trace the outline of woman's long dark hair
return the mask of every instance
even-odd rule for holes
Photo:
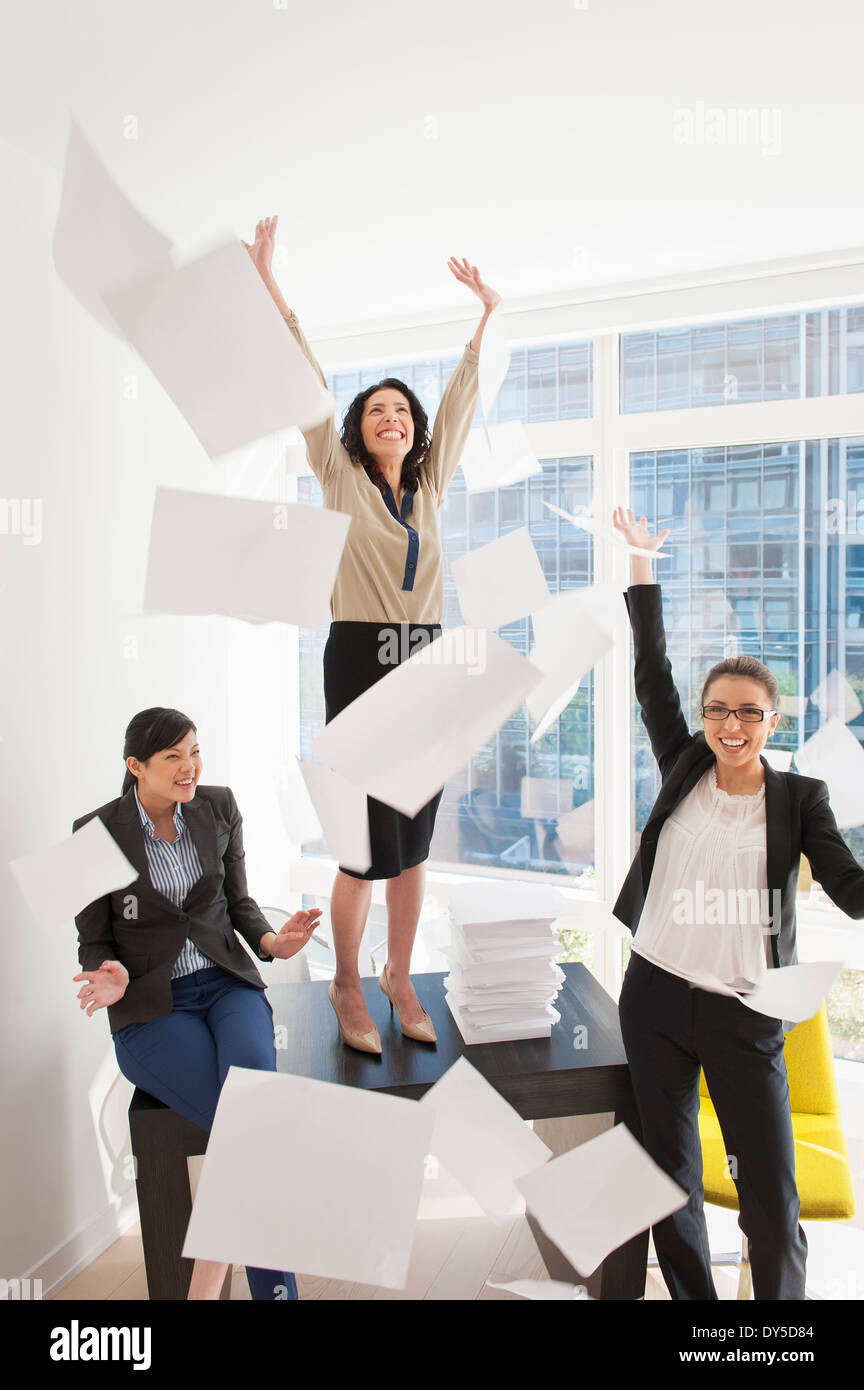
[[[417,491],[422,467],[428,457],[431,446],[427,414],[415,393],[401,379],[387,378],[361,391],[352,401],[343,419],[341,441],[352,461],[363,466],[372,481],[385,496],[386,481],[378,465],[368,452],[362,439],[361,422],[366,401],[376,392],[384,388],[399,390],[408,400],[414,424],[414,441],[402,464],[401,484],[403,489]]]
[[[154,707],[137,713],[128,725],[125,734],[123,758],[133,757],[144,763],[157,752],[174,746],[191,731],[198,731],[189,717],[175,709]],[[138,779],[127,767],[125,774],[121,794],[125,794]]]

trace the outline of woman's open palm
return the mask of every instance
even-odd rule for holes
[[[96,1009],[113,1005],[123,997],[130,978],[125,967],[116,959],[110,959],[103,962],[97,971],[85,971],[73,977],[74,981],[85,981],[77,997],[81,1000],[80,1006],[91,1017]]]
[[[321,909],[299,910],[285,923],[277,935],[275,943],[268,949],[271,956],[282,959],[290,958],[305,947],[321,914]]]
[[[256,224],[254,244],[242,242],[259,272],[265,279],[272,274],[272,263],[275,246],[275,237],[278,220],[278,215],[262,219]]]
[[[655,537],[648,530],[645,515],[641,516],[638,524],[632,509],[618,506],[613,509],[613,525],[622,535],[628,544],[646,550],[658,550],[670,532],[670,528],[666,528]]]
[[[501,301],[501,296],[482,281],[477,267],[470,265],[464,257],[461,261],[455,257],[450,257],[447,263],[453,275],[463,284],[467,285],[481,300],[487,310],[492,311]]]

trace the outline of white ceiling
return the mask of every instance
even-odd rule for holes
[[[864,245],[861,64],[864,15],[859,0],[731,0],[710,5],[689,0],[588,0],[586,9],[568,0],[317,0],[42,0],[33,6],[3,0],[0,21],[0,136],[60,170],[69,112],[73,112],[128,195],[187,251],[226,234],[250,238],[258,216],[280,213],[280,278],[286,297],[314,333],[425,316],[452,318],[473,311],[473,301],[445,268],[449,254],[466,255],[512,306],[610,284]],[[779,152],[766,153],[757,145],[675,143],[673,112],[707,108],[779,111]],[[123,121],[137,119],[138,139],[124,139]]]

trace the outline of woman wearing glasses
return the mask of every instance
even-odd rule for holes
[[[838,906],[851,917],[864,918],[864,873],[839,834],[824,781],[774,770],[761,755],[780,718],[778,682],[753,656],[734,656],[711,667],[701,693],[702,732],[689,732],[667,658],[660,586],[653,582],[651,556],[633,556],[625,598],[633,632],[636,694],[663,783],[613,912],[634,933],[631,954],[619,1001],[621,1028],[647,1153],[690,1195],[687,1205],[652,1228],[660,1267],[673,1299],[716,1299],[703,1206],[702,1158],[698,1127],[700,1067],[715,1105],[739,1199],[739,1225],[747,1236],[755,1299],[803,1300],[807,1244],[800,1221],[782,1021],[755,1012],[720,988],[750,992],[766,970],[796,962],[795,905],[800,853],[807,855],[815,877]],[[617,507],[613,522],[630,545],[656,551],[669,531],[653,537],[630,509]]]

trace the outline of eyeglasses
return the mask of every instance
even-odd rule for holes
[[[764,710],[760,707],[752,706],[747,706],[736,709],[727,709],[724,705],[715,704],[701,705],[701,712],[704,719],[724,721],[730,714],[735,715],[741,722],[750,723],[760,722],[768,715],[772,715],[777,712],[773,710]]]

